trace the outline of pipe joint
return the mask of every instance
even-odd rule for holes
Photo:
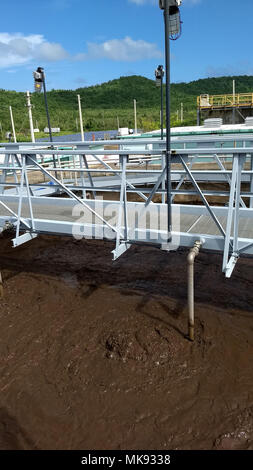
[[[199,241],[195,241],[194,245],[191,249],[188,255],[188,264],[193,266],[195,258],[199,253],[200,249],[202,245],[202,241],[198,240]]]

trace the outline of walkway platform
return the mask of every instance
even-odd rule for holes
[[[55,157],[56,166],[39,163],[35,149],[13,147],[5,144],[5,158],[0,170],[0,225],[3,229],[11,224],[16,232],[12,245],[17,246],[30,240],[42,233],[111,240],[115,240],[114,259],[118,258],[134,243],[147,243],[157,245],[166,251],[174,250],[181,246],[190,247],[198,240],[206,250],[223,252],[223,262],[222,269],[226,277],[230,277],[240,255],[253,256],[253,147],[244,145],[229,147],[221,145],[227,140],[223,137],[206,137],[206,142],[202,136],[200,140],[180,139],[180,148],[171,151],[170,186],[166,185],[166,155],[163,142],[155,140],[156,150],[149,144],[153,142],[148,139],[149,148],[143,149],[147,141],[139,141],[140,149],[138,154],[135,140],[124,141],[124,149],[120,141],[116,150],[97,149],[97,143],[75,143],[75,147],[67,142],[68,150],[51,149],[39,150],[40,154],[48,155],[50,150],[51,160]],[[132,155],[157,160],[156,169],[133,168],[131,160]],[[173,202],[175,195],[196,196],[196,204],[177,204]],[[215,164],[212,169],[198,170],[194,165],[200,157],[208,162],[212,159]],[[102,155],[113,155],[118,161],[118,167],[102,160]],[[31,184],[30,175],[40,174],[44,184]],[[60,160],[69,154],[72,159],[67,168],[63,167]],[[91,166],[87,160],[87,155],[92,155],[97,162],[97,167]],[[213,196],[222,200],[221,206],[215,206],[211,203]],[[204,182],[209,183],[211,187],[204,189],[199,185]],[[112,192],[116,193],[111,201],[105,194]],[[158,194],[162,203],[153,202]],[[13,183],[8,180],[10,171],[13,175]],[[214,185],[224,182],[224,188]],[[169,231],[168,216],[172,217]],[[187,142],[191,142],[191,149],[187,148]],[[47,181],[53,182],[50,189]],[[94,199],[87,198],[88,192]],[[58,197],[48,191],[55,191]],[[134,203],[134,194],[138,197]],[[109,145],[107,140],[103,146]],[[241,137],[242,144],[245,138]]]

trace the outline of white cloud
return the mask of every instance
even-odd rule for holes
[[[97,43],[87,43],[88,51],[87,53],[76,54],[75,59],[78,60],[84,60],[91,59],[106,58],[115,61],[135,61],[154,58],[160,58],[162,55],[160,51],[157,48],[156,44],[152,43],[142,40],[134,40],[128,36],[123,39],[112,39],[99,44]]]
[[[60,44],[46,41],[43,35],[38,34],[24,35],[20,33],[0,33],[0,68],[10,68],[22,65],[28,65],[38,61],[53,62],[59,61],[67,59],[80,61],[104,58],[115,61],[135,61],[161,57],[161,53],[155,44],[140,39],[134,40],[128,36],[123,39],[113,39],[99,43],[91,42],[87,43],[87,53],[79,53],[72,57]]]
[[[35,34],[28,35],[26,36],[20,33],[16,33],[12,34],[8,33],[0,33],[0,68],[10,67],[25,64],[35,60],[56,61],[66,59],[70,56],[68,54],[60,44],[47,42],[43,35]]]
[[[67,59],[69,55],[63,48],[60,44],[56,43],[43,42],[40,46],[38,53],[39,53],[39,58],[46,61],[55,61]]]

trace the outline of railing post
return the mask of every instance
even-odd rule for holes
[[[116,250],[119,248],[120,244],[121,235],[122,213],[124,214],[124,235],[125,241],[127,240],[128,236],[128,226],[127,209],[127,205],[126,182],[126,164],[128,159],[128,155],[120,155],[121,180],[120,201],[118,215],[117,231],[116,244]]]
[[[5,183],[6,182],[6,178],[8,170],[4,169],[3,171],[2,169],[2,174],[0,177],[0,181],[1,183]],[[5,154],[4,161],[4,166],[7,167],[10,165],[11,155],[9,154]],[[3,185],[1,185],[0,188],[0,194],[3,194],[5,186]],[[10,147],[14,150],[18,149],[19,147],[19,145],[15,145],[15,146]]]
[[[27,189],[27,193],[29,208],[31,218],[31,222],[32,230],[34,231],[35,229],[33,213],[32,202],[31,197],[31,193],[29,185],[29,181],[27,171],[27,167],[25,163],[25,171],[24,175],[26,187]],[[27,162],[27,158],[26,155],[24,159],[26,163]]]
[[[245,156],[243,155],[239,155],[239,162],[237,175],[236,184],[235,205],[234,224],[234,228],[233,249],[233,255],[237,256],[238,254],[238,243],[239,225],[239,221],[240,215],[239,210],[240,210],[241,188],[241,175],[245,160]]]
[[[22,168],[21,173],[20,190],[19,197],[18,210],[18,214],[16,232],[16,238],[20,237],[19,236],[20,225],[22,208],[23,191],[24,185],[26,161],[26,157],[27,156],[23,155],[22,160]]]
[[[233,167],[231,183],[230,189],[230,193],[228,211],[226,227],[226,233],[224,246],[223,261],[223,272],[226,272],[228,262],[230,245],[231,230],[232,226],[234,207],[234,203],[236,184],[236,179],[238,171],[239,161],[239,156],[237,153],[233,158]]]

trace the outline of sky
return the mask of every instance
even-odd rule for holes
[[[33,90],[33,81],[32,72],[39,66],[44,67],[48,89],[71,89],[98,84],[124,76],[138,74],[154,80],[154,71],[158,64],[164,64],[164,34],[163,15],[158,5],[158,0],[44,0],[40,2],[32,0],[3,0],[1,4],[0,33],[0,88],[20,91]],[[182,28],[182,36],[176,41],[171,41],[171,82],[187,82],[201,78],[228,75],[253,75],[252,34],[253,0],[182,0],[181,10]]]

